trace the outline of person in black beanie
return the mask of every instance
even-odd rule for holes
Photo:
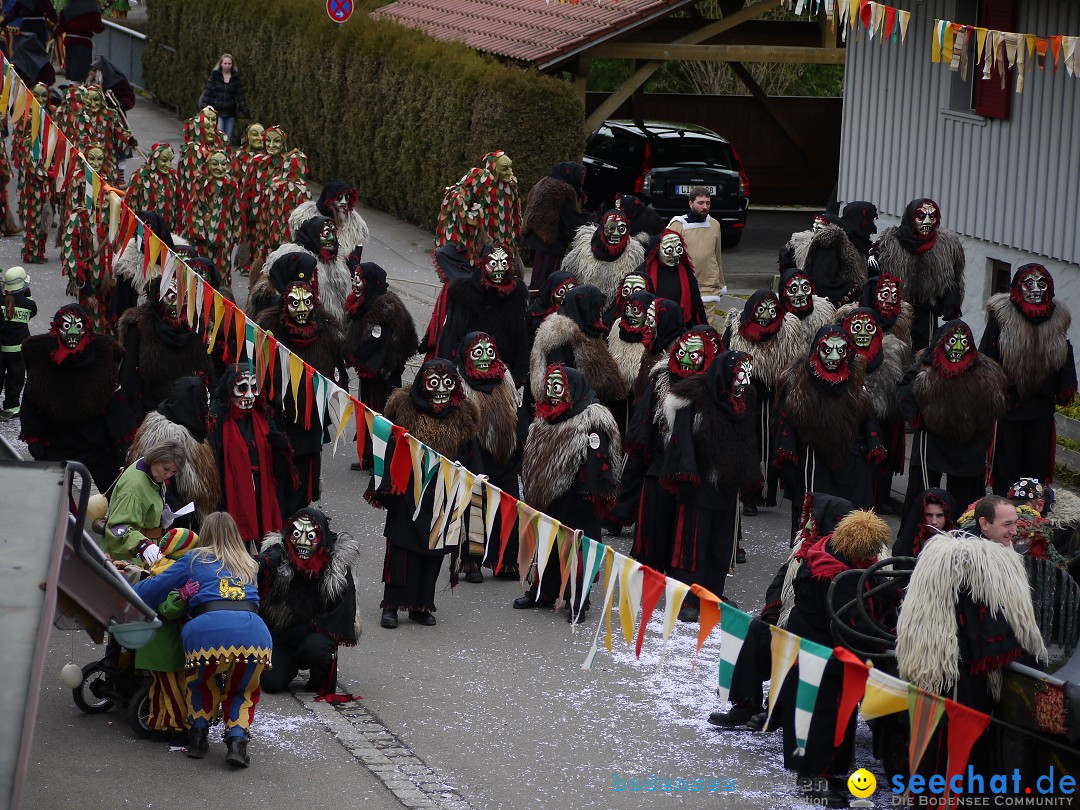
[[[533,250],[533,265],[530,288],[537,291],[550,275],[559,269],[562,259],[578,228],[593,221],[593,216],[581,209],[586,197],[584,189],[585,167],[580,163],[569,161],[554,165],[548,175],[536,183],[528,194],[523,215],[523,245]]]

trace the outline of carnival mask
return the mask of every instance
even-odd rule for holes
[[[735,398],[741,397],[747,388],[751,385],[753,370],[752,361],[749,356],[745,358],[736,366],[732,384],[732,391]]]
[[[211,154],[207,161],[207,168],[209,173],[212,178],[220,180],[226,178],[229,172],[229,161],[227,155],[223,152],[218,151]]]
[[[333,199],[331,204],[336,216],[339,220],[343,220],[355,205],[353,190],[347,189]]]
[[[822,215],[816,215],[814,221],[813,220],[812,231],[815,235],[820,232],[829,225],[828,220]]]
[[[866,349],[870,347],[878,330],[878,326],[871,316],[864,314],[857,314],[852,316],[848,324],[848,331],[856,347],[860,349]]]
[[[674,357],[681,371],[690,372],[700,371],[704,368],[705,360],[705,351],[704,342],[700,335],[690,333],[683,336],[675,346]]]
[[[608,245],[613,246],[619,246],[625,242],[628,236],[629,227],[625,218],[620,214],[610,214],[604,218],[602,225],[604,238]]]
[[[668,267],[675,267],[679,262],[685,250],[681,237],[675,233],[670,233],[663,236],[660,241],[658,248],[658,254],[660,262]]]
[[[777,303],[775,298],[771,294],[763,297],[755,309],[754,314],[754,319],[760,326],[767,326],[773,323],[777,317]]]
[[[884,317],[889,318],[898,313],[901,309],[900,288],[898,280],[890,276],[883,275],[879,282],[876,297],[878,310]]]
[[[297,557],[302,560],[307,560],[316,552],[321,543],[321,532],[317,525],[305,515],[299,517],[292,521],[292,528],[290,534],[290,539]]]
[[[167,173],[171,171],[174,157],[174,153],[170,148],[166,147],[158,152],[154,160],[155,169],[160,173]]]
[[[442,410],[450,405],[454,396],[458,391],[458,379],[456,375],[437,368],[429,368],[424,373],[422,383],[425,394],[431,405],[433,410],[438,411]]]
[[[656,300],[650,303],[646,313],[645,324],[646,328],[651,332],[655,332],[657,316]]]
[[[87,334],[88,326],[84,319],[74,312],[63,312],[58,323],[58,336],[60,341],[67,350],[74,352]]]
[[[505,154],[500,154],[494,162],[494,171],[497,179],[504,182],[512,182],[517,180],[513,173],[513,161]]]
[[[253,151],[262,151],[264,147],[266,129],[260,123],[253,123],[246,129],[246,137],[248,148]]]
[[[178,318],[178,308],[177,306],[178,294],[177,282],[175,276],[170,279],[168,286],[161,293],[160,303],[163,311],[168,320],[175,322]]]
[[[629,327],[636,329],[640,329],[646,326],[648,318],[648,309],[639,301],[632,298],[624,305],[623,317]]]
[[[32,93],[41,106],[47,110],[49,101],[49,88],[43,83],[38,82],[33,88]]]
[[[302,326],[306,325],[312,317],[314,305],[314,296],[312,290],[303,285],[292,285],[288,291],[285,300],[287,312],[290,319],[295,323]]]
[[[505,283],[507,274],[509,269],[509,256],[503,248],[499,247],[495,247],[488,256],[483,267],[483,272],[488,282],[496,286],[501,286]]]
[[[646,290],[646,282],[644,277],[636,274],[630,274],[625,277],[621,283],[619,291],[619,295],[624,301],[630,299],[635,293]]]
[[[849,351],[847,342],[841,337],[835,335],[831,335],[824,338],[818,346],[818,357],[823,368],[830,373],[836,373],[846,360]]]
[[[952,363],[960,363],[971,347],[967,334],[963,329],[958,328],[944,338],[944,353],[947,360]]]
[[[204,123],[209,129],[208,135],[216,129],[218,118],[217,111],[211,106],[206,106],[201,111]]]
[[[552,303],[557,307],[561,306],[568,292],[576,287],[578,283],[573,279],[567,279],[558,285],[552,293],[551,298]]]
[[[357,298],[362,298],[363,296],[366,284],[363,274],[359,267],[351,274],[352,285],[352,289]]]
[[[271,155],[277,155],[281,154],[285,146],[285,139],[281,130],[271,127],[266,130],[264,136],[264,147],[266,152]]]
[[[914,231],[921,237],[929,237],[937,228],[940,216],[937,206],[929,201],[925,201],[914,213]]]
[[[1020,286],[1020,290],[1024,301],[1029,304],[1038,306],[1043,304],[1049,287],[1046,277],[1043,273],[1038,270],[1031,270],[1022,280]]]
[[[560,368],[553,368],[549,370],[545,383],[545,395],[548,405],[553,408],[558,406],[563,403],[569,402],[570,396],[564,371]]]
[[[86,89],[83,99],[83,103],[87,111],[96,116],[102,110],[104,103],[104,98],[100,89],[95,87],[91,87]]]
[[[336,227],[332,221],[328,220],[323,224],[319,234],[319,258],[325,262],[337,256],[339,245]]]
[[[480,337],[472,346],[469,351],[469,359],[472,365],[478,372],[483,373],[487,372],[497,357],[497,353],[493,341],[488,337]]]
[[[98,146],[92,146],[86,151],[85,155],[87,163],[94,172],[100,174],[104,163],[105,155],[103,149]]]
[[[813,288],[808,278],[800,275],[793,275],[786,283],[783,292],[792,311],[801,311],[806,309],[811,305]]]
[[[253,408],[259,392],[259,385],[256,375],[250,371],[241,371],[234,379],[231,393],[232,401],[236,408],[243,411],[249,411]]]

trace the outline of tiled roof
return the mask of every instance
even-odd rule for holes
[[[587,0],[573,5],[539,0],[397,0],[372,12],[372,18],[393,20],[405,26],[424,31],[435,39],[461,42],[477,50],[530,63],[541,69],[555,65],[595,43],[691,4],[695,0]]]

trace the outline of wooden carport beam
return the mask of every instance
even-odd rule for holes
[[[621,106],[661,65],[663,61],[650,61],[640,67],[595,110],[585,121],[585,134],[588,135]],[[782,0],[757,0],[759,1],[675,41],[672,45],[697,45],[746,21],[759,16],[763,13],[781,5]]]
[[[591,55],[597,58],[628,58],[673,61],[772,62],[807,64],[844,64],[845,50],[841,48],[753,45],[717,45],[649,43],[628,42],[604,44],[592,49]]]
[[[808,165],[813,162],[812,150],[808,149],[801,135],[778,111],[770,98],[755,80],[747,69],[738,62],[730,62],[730,66],[737,77],[747,88],[755,99],[783,132]]]

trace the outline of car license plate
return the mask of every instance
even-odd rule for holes
[[[689,196],[691,190],[698,187],[698,185],[689,185],[677,184],[675,188],[676,195],[683,196]],[[716,187],[707,185],[702,187],[712,196],[716,196]]]

